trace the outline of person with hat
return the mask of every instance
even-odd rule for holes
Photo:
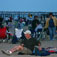
[[[9,50],[2,50],[3,53],[9,55],[10,55],[16,51],[20,52],[18,53],[26,54],[27,55],[32,54],[33,51],[35,46],[38,45],[39,47],[41,43],[39,42],[41,41],[38,41],[34,38],[31,37],[31,31],[29,30],[27,30],[24,32],[25,38],[20,45],[16,46],[13,48]]]

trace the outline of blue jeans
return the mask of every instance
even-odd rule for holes
[[[51,27],[53,28],[49,27],[48,29],[49,29],[50,40],[52,40],[55,34],[56,28],[57,27]]]

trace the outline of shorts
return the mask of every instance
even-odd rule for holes
[[[32,54],[32,51],[29,49],[25,47],[24,48],[22,51],[19,52],[26,54],[24,55],[28,55]]]

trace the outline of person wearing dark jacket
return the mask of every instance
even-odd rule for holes
[[[9,55],[10,55],[16,51],[18,51],[24,54],[29,55],[27,54],[32,54],[33,51],[35,46],[37,45],[40,46],[41,42],[40,44],[40,41],[38,41],[34,38],[31,37],[31,31],[29,30],[27,30],[23,33],[25,34],[25,38],[20,45],[16,46],[10,50],[5,50],[7,51],[3,50],[2,51],[3,53]],[[39,48],[39,49],[40,49],[41,48]]]
[[[32,29],[35,30],[37,22],[38,23],[39,23],[38,16],[34,16],[34,20],[32,22]]]

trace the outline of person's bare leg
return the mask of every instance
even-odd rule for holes
[[[19,50],[19,51],[22,50],[23,50],[23,46],[19,45],[20,46],[16,46],[10,50],[8,50],[12,53]]]
[[[15,46],[15,47],[9,50],[1,50],[4,54],[9,55],[10,55],[14,52],[17,51],[21,51],[25,48],[21,45],[17,46]]]

